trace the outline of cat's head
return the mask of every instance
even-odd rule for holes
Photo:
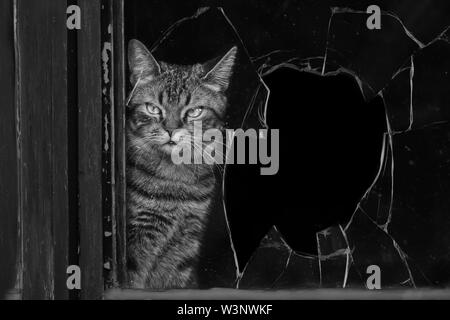
[[[194,122],[201,125],[203,131],[213,128],[223,129],[227,106],[227,97],[226,93],[229,86],[237,51],[236,47],[231,48],[222,58],[204,63],[185,66],[169,64],[161,61],[157,61],[145,46],[137,40],[131,40],[128,49],[128,59],[130,71],[130,80],[133,90],[129,105],[129,111],[127,119],[128,142],[132,147],[162,156],[169,155],[176,146],[181,143],[197,143],[198,147],[202,141],[193,141]]]

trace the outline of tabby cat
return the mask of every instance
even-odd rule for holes
[[[130,286],[137,288],[167,289],[172,288],[196,288],[198,284],[198,261],[206,224],[217,184],[212,164],[173,164],[171,156],[172,149],[183,143],[187,143],[195,148],[205,148],[205,143],[195,139],[193,135],[193,121],[201,121],[203,131],[212,128],[223,130],[227,104],[227,93],[238,48],[233,47],[217,62],[211,62],[186,66],[171,64],[156,60],[144,45],[136,40],[131,40],[128,49],[128,59],[133,89],[127,111],[126,137],[127,149],[127,264]]]

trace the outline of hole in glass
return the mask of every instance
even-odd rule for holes
[[[232,165],[227,168],[226,185],[226,203],[235,247],[241,269],[272,225],[276,226],[290,246],[297,251],[317,255],[316,233],[333,225],[347,223],[364,193],[373,182],[379,168],[383,134],[386,130],[386,123],[382,99],[378,96],[369,102],[365,102],[357,83],[353,77],[347,74],[325,77],[292,69],[282,68],[268,75],[263,79],[270,89],[270,94],[267,111],[267,122],[269,127],[280,131],[280,164],[278,174],[271,176],[260,176],[258,165]]]

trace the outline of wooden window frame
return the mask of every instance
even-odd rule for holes
[[[15,89],[7,95],[10,107],[1,121],[11,121],[3,127],[8,133],[5,143],[17,152],[10,152],[10,171],[0,167],[0,175],[11,182],[11,202],[5,215],[19,225],[16,299],[103,299],[105,289],[118,287],[126,283],[125,162],[125,82],[123,0],[69,0],[63,1],[43,0],[32,2],[21,0],[5,0],[13,13],[9,19],[1,22],[9,23],[14,37],[8,40],[14,50],[13,61],[8,60],[12,80],[8,82]],[[109,37],[111,48],[109,100],[102,92],[105,88],[103,63],[102,50]],[[80,31],[66,29],[67,7],[73,4],[79,5],[82,14]],[[68,290],[66,269],[71,264],[79,265],[81,272],[81,290]],[[107,269],[104,260],[104,245],[109,240],[110,261]],[[111,226],[111,232],[106,235],[104,225]],[[16,174],[16,181],[10,172]],[[16,163],[17,171],[12,169]],[[108,180],[105,184],[105,172]]]

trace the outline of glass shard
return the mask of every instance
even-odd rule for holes
[[[355,212],[350,223],[345,229],[345,233],[347,237],[353,260],[355,266],[362,278],[367,279],[370,274],[368,271],[370,266],[375,265],[379,267],[381,272],[383,288],[396,287],[404,285],[410,277],[407,266],[396,249],[392,238],[372,220],[368,217],[364,211],[358,208]]]
[[[353,74],[358,78],[361,83],[363,93],[366,98],[371,98],[375,96],[401,67],[412,53],[419,48],[418,44],[406,35],[401,23],[396,19],[388,15],[382,15],[383,27],[379,30],[369,30],[366,26],[367,15],[366,11],[357,13],[336,9],[331,19],[326,52],[326,60],[324,66],[324,73],[328,72],[329,65],[336,66]]]
[[[318,257],[320,276],[320,287],[340,288],[338,287],[344,288],[346,285],[349,268],[352,261],[351,252],[346,240],[344,232],[340,226],[334,226],[317,233]]]
[[[268,234],[262,240],[258,249],[253,254],[245,268],[238,283],[238,288],[243,289],[259,289],[263,288],[268,289],[272,288],[273,286],[284,271],[289,262],[289,259],[292,253],[292,249],[287,245],[275,227],[272,227]]]
[[[449,174],[450,140],[450,127],[448,123],[431,125],[421,129],[393,135],[393,144],[395,169],[394,174],[394,190],[391,221],[388,228],[388,232],[395,240],[408,258],[414,263],[420,274],[429,281],[422,285],[444,285],[450,283],[450,257],[448,249],[450,245],[450,217],[448,213],[450,209],[450,178]]]

